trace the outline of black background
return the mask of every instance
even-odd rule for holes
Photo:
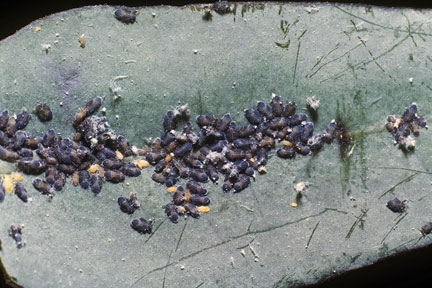
[[[370,287],[374,288],[383,287],[432,287],[432,247],[424,248],[390,257],[376,263],[371,267],[366,267],[340,275],[317,285],[307,286],[312,288],[337,287]],[[100,5],[100,4],[133,6],[172,5],[181,6],[194,3],[207,3],[202,1],[159,1],[155,0],[139,1],[93,1],[77,0],[68,2],[59,0],[54,3],[50,3],[47,1],[34,1],[30,2],[20,1],[8,1],[0,0],[0,39],[3,39],[13,34],[18,30],[35,20],[54,13],[70,9],[91,5]],[[386,1],[324,1],[332,3],[347,3],[392,7],[410,7],[416,9],[432,9],[432,1],[399,1],[395,0],[391,1]],[[5,286],[3,276],[0,269],[0,287]],[[303,1],[290,1],[293,2],[305,2]],[[311,1],[314,2],[325,2],[323,1]]]

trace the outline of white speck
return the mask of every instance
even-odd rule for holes
[[[51,45],[49,44],[41,44],[42,50],[46,52],[47,54],[50,49],[51,49]]]
[[[49,217],[49,214],[46,214],[46,217]]]
[[[155,23],[154,26],[157,30],[158,26],[157,23],[156,25]]]
[[[110,239],[109,237],[107,241],[110,243],[112,241],[111,237]]]
[[[55,39],[54,44],[58,44],[59,42],[60,41],[56,40]]]
[[[156,17],[156,13],[152,12],[151,14],[153,18]]]
[[[186,266],[182,265],[180,267],[181,270],[184,270],[186,268],[184,267]]]
[[[74,248],[78,250],[79,247],[78,246],[74,246]]]
[[[414,79],[415,78],[411,77],[407,80],[409,80],[410,84],[412,84],[414,80]]]
[[[124,258],[122,258],[121,261],[125,262],[127,260]]]
[[[294,184],[294,190],[295,188],[296,192],[301,192],[311,183],[305,182],[301,182],[297,183],[295,186]]]
[[[199,53],[198,52],[197,48],[196,50],[195,48],[193,52],[195,53],[193,54],[195,54]]]
[[[81,269],[78,270],[80,271],[78,272],[83,273],[83,270]]]
[[[59,104],[61,108],[63,106],[63,102],[61,102]]]
[[[309,97],[306,99],[307,103],[308,106],[316,112],[319,107],[320,100],[314,98],[316,97],[314,96],[310,97]]]
[[[244,249],[241,249],[240,254],[244,257],[245,257],[245,253]]]
[[[234,258],[232,255],[230,258],[231,267],[232,265],[233,269],[235,265],[234,264]]]
[[[116,120],[118,120],[119,119],[119,115],[117,115],[119,114],[115,115]]]
[[[101,112],[105,115],[107,110],[104,106],[101,110]]]
[[[59,37],[59,33],[56,33],[55,36],[58,37]]]

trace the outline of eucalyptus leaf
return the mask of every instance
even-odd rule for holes
[[[367,265],[383,257],[432,243],[430,237],[422,237],[419,228],[431,220],[431,133],[423,129],[416,141],[415,153],[406,153],[394,146],[392,135],[383,129],[388,114],[400,114],[412,102],[416,102],[420,112],[430,122],[431,104],[431,12],[426,10],[371,8],[360,6],[271,4],[232,4],[233,12],[222,15],[212,12],[209,18],[201,6],[177,7],[166,6],[139,8],[135,23],[126,24],[114,19],[115,8],[108,6],[86,7],[58,13],[32,23],[0,43],[0,107],[16,114],[23,109],[33,110],[37,102],[49,104],[53,113],[53,121],[41,123],[34,115],[26,130],[34,136],[52,128],[66,138],[73,133],[72,121],[75,111],[90,99],[102,96],[107,118],[115,132],[125,136],[139,148],[161,134],[163,117],[166,111],[180,104],[189,103],[192,119],[201,114],[223,115],[228,112],[239,124],[245,124],[243,109],[255,106],[257,100],[270,101],[272,92],[281,95],[284,101],[296,101],[298,109],[306,109],[306,98],[314,96],[321,101],[314,122],[316,131],[322,131],[332,119],[339,119],[353,138],[348,147],[341,147],[335,142],[313,156],[299,156],[292,160],[279,159],[273,150],[265,175],[258,175],[250,187],[239,193],[223,193],[219,185],[207,184],[211,199],[211,211],[197,219],[181,219],[177,225],[168,221],[161,206],[170,201],[171,196],[164,187],[151,180],[152,168],[145,169],[140,178],[129,178],[122,184],[105,183],[101,193],[96,196],[69,183],[51,199],[32,189],[33,176],[25,176],[23,182],[34,201],[24,204],[16,195],[7,195],[0,207],[0,237],[4,245],[0,256],[9,273],[24,287],[280,287],[315,282],[347,270]],[[118,196],[127,197],[131,191],[136,192],[142,207],[131,216],[122,213],[117,204]],[[141,217],[154,220],[153,234],[141,235],[130,228],[131,219]],[[25,246],[19,250],[6,232],[11,224],[22,224]],[[388,210],[386,202],[396,197],[406,201],[406,212],[399,214]],[[13,164],[0,162],[1,172],[6,174],[17,169]],[[299,195],[294,186],[301,182],[309,183]],[[290,206],[297,201],[302,200],[297,207]]]

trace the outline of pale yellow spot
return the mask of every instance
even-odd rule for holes
[[[172,187],[168,187],[167,190],[167,192],[172,193],[177,191],[177,187],[173,186]]]
[[[210,207],[206,206],[198,206],[197,208],[200,213],[206,213],[210,211]]]
[[[183,215],[185,212],[185,208],[182,206],[176,206],[177,210],[177,212],[181,215]]]
[[[146,168],[150,166],[149,162],[143,159],[138,160],[136,162],[136,166],[140,169]]]
[[[293,146],[292,142],[285,140],[281,142],[283,143],[282,144],[287,147],[292,147]]]
[[[11,174],[12,179],[15,181],[22,181],[23,179],[23,177],[20,173],[14,172]]]
[[[298,204],[293,202],[294,203],[289,204],[293,207],[297,207],[298,205]]]
[[[3,178],[3,186],[5,190],[8,194],[11,194],[13,190],[13,179],[11,175],[5,175]]]
[[[89,173],[94,173],[98,171],[100,167],[98,164],[94,164],[90,166],[87,170]]]
[[[170,162],[172,160],[172,156],[173,155],[169,154],[165,157],[166,162]]]
[[[251,162],[254,163],[255,161],[256,160],[252,158],[248,160]]]
[[[35,27],[35,32],[38,32],[42,29],[38,26]]]
[[[118,159],[123,160],[124,156],[120,151],[116,150],[115,153]]]

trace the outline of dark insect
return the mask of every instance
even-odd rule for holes
[[[18,182],[17,182],[15,186],[15,194],[24,202],[28,202],[29,199],[27,191],[22,183]]]
[[[188,155],[184,157],[183,158],[183,162],[190,167],[195,168],[203,168],[204,166],[202,162],[198,160],[196,156],[192,155]]]
[[[50,194],[52,194],[52,190],[50,185],[46,182],[45,181],[38,178],[36,178],[32,183],[35,189],[39,191],[40,192],[45,195]]]
[[[198,183],[194,181],[188,181],[186,185],[187,189],[189,189],[190,193],[195,194],[201,195],[205,195],[207,194],[207,190]]]
[[[133,154],[132,150],[131,149],[130,145],[126,138],[123,136],[121,135],[117,137],[117,144],[119,152],[120,152],[125,156],[129,156]]]
[[[224,115],[223,116],[218,122],[216,127],[219,131],[223,132],[227,130],[232,120],[230,115],[229,113]]]
[[[25,148],[23,148],[18,151],[18,155],[22,157],[33,157],[33,151],[29,149]]]
[[[95,174],[92,174],[90,177],[90,188],[92,192],[96,194],[100,193],[103,183],[102,179],[99,175]]]
[[[162,172],[164,170],[168,163],[165,159],[161,159],[154,167],[154,171],[158,173]]]
[[[165,183],[166,187],[170,187],[174,186],[177,182],[177,177],[173,176],[168,176],[166,179]]]
[[[254,133],[257,127],[257,126],[251,124],[244,126],[237,130],[237,137],[244,138],[248,137]]]
[[[394,198],[394,199],[387,202],[387,206],[391,211],[400,213],[403,212],[404,212],[405,208],[406,208],[404,202],[399,200],[398,198]]]
[[[233,184],[229,179],[228,177],[226,180],[225,178],[224,184],[222,186],[222,190],[225,192],[227,192],[231,190],[233,185]]]
[[[165,184],[166,180],[166,177],[161,173],[153,173],[151,177],[152,177],[152,180],[161,184]]]
[[[420,230],[423,236],[430,234],[432,231],[432,222],[430,222],[426,224],[421,227]]]
[[[238,181],[233,184],[233,189],[236,191],[234,192],[239,192],[243,190],[249,186],[250,182],[250,178],[246,176],[243,176],[239,178]]]
[[[269,128],[275,130],[280,130],[286,127],[289,123],[289,122],[288,118],[284,117],[277,117],[273,119],[272,119],[269,124]]]
[[[218,123],[218,119],[213,116],[207,115],[200,115],[196,117],[196,122],[200,127],[207,126],[214,126]]]
[[[274,147],[276,143],[275,144],[275,139],[271,137],[266,136],[266,137],[263,138],[260,142],[260,147],[269,149]]]
[[[36,149],[38,146],[40,142],[41,144],[41,139],[39,137],[35,136],[36,137],[28,137],[25,141],[25,142],[24,146],[30,149]]]
[[[257,161],[256,161],[258,165],[266,165],[268,160],[268,153],[266,149],[262,148],[258,151],[258,152],[256,156],[257,157]]]
[[[290,117],[295,114],[296,108],[296,103],[292,101],[289,102],[289,103],[285,105],[282,112],[282,116],[287,118]]]
[[[271,120],[273,117],[272,109],[270,105],[263,103],[265,102],[259,101],[257,103],[257,108],[258,112],[259,112],[264,116],[266,120]]]
[[[206,206],[210,204],[210,201],[209,197],[197,195],[196,194],[192,194],[190,195],[190,199],[189,201],[194,204],[198,206]]]
[[[191,152],[192,148],[192,144],[188,142],[186,142],[186,143],[179,147],[175,150],[174,155],[177,157],[183,157],[187,155],[187,154]]]
[[[131,177],[137,177],[141,175],[141,170],[133,164],[129,163],[130,164],[126,164],[123,168],[122,171],[126,176]]]
[[[35,113],[39,120],[43,122],[51,121],[53,117],[52,111],[51,111],[50,107],[46,104],[38,104],[35,109]]]
[[[15,117],[10,117],[7,124],[5,132],[10,137],[14,136],[17,130],[16,121]]]
[[[162,150],[159,151],[155,150],[146,154],[146,160],[152,164],[154,165],[162,159],[166,157],[166,152]]]
[[[233,161],[240,160],[245,158],[245,152],[241,150],[237,149],[235,150],[227,150],[225,154],[226,158],[231,161]]]
[[[271,103],[273,115],[275,117],[279,117],[282,115],[283,109],[283,104],[280,96],[273,93]]]
[[[106,159],[102,162],[102,166],[106,169],[118,169],[122,167],[123,163],[121,160],[113,159]]]
[[[167,111],[166,115],[164,117],[163,123],[164,131],[166,132],[170,132],[171,130],[175,130],[177,127],[177,125],[175,117],[174,112],[170,110],[171,111]]]
[[[96,97],[96,98],[87,102],[85,106],[78,109],[78,112],[74,115],[73,125],[76,127],[83,122],[85,118],[91,115],[96,111],[98,110],[101,105],[102,101],[102,98],[98,97]]]
[[[90,175],[88,171],[86,170],[81,170],[79,173],[79,183],[82,189],[88,189],[90,186]]]
[[[165,213],[166,213],[171,222],[176,223],[178,223],[178,219],[179,217],[176,206],[173,204],[168,204],[163,207],[165,209]]]
[[[7,147],[9,144],[10,139],[9,138],[7,135],[7,134],[0,130],[0,145],[5,146],[3,147]]]
[[[140,207],[139,203],[136,198],[136,194],[133,192],[131,192],[130,199],[128,199],[124,197],[119,197],[118,199],[118,203],[120,207],[121,210],[125,213],[130,214],[134,213],[136,209]]]
[[[27,157],[22,159],[18,161],[18,168],[24,172],[24,173],[29,174],[37,175],[42,173],[46,170],[47,166],[45,161],[44,160],[29,158],[31,157]]]
[[[193,180],[204,183],[208,182],[208,176],[204,170],[200,169],[190,169],[189,172],[189,178],[190,176]]]
[[[45,180],[48,184],[53,185],[55,183],[57,176],[58,172],[56,168],[54,167],[48,167],[45,172]]]
[[[231,8],[229,3],[226,1],[219,1],[212,4],[212,6],[213,10],[217,13],[221,15],[226,14],[231,12]]]
[[[194,218],[199,218],[200,214],[199,210],[198,210],[197,206],[191,203],[186,203],[185,202],[184,207],[187,213],[188,214]]]
[[[136,22],[136,16],[138,12],[139,11],[126,7],[122,7],[118,9],[117,9],[114,14],[114,17],[119,21],[126,24],[132,24]]]
[[[113,169],[114,170],[106,170],[104,174],[105,179],[110,182],[115,183],[123,182],[125,180],[125,176],[124,175],[121,171]]]
[[[9,115],[7,110],[4,110],[0,115],[0,130],[4,130],[6,127],[9,119]]]
[[[283,147],[279,149],[278,148],[276,155],[277,153],[277,156],[284,159],[293,158],[295,157],[296,153],[295,154],[295,149],[292,147]]]
[[[8,232],[9,232],[9,236],[11,236],[15,241],[18,248],[20,248],[25,245],[24,244],[22,240],[22,227],[19,225],[11,225]]]
[[[66,182],[66,175],[64,173],[60,172],[57,174],[57,178],[53,186],[56,191],[61,191],[64,186]]]
[[[153,222],[152,220],[147,220],[141,217],[142,218],[132,220],[131,225],[132,228],[138,232],[143,234],[148,233],[150,234],[152,232]]]
[[[219,178],[219,176],[216,167],[211,164],[208,164],[206,169],[206,173],[209,177],[212,182],[217,182]]]
[[[174,165],[178,170],[179,172],[179,176],[184,179],[189,177],[189,170],[185,164],[180,160],[173,159],[172,161]]]
[[[27,138],[27,133],[23,131],[17,131],[12,140],[13,144],[12,148],[15,150],[19,150],[23,145],[24,147],[25,142]]]
[[[45,147],[49,147],[54,145],[56,136],[54,130],[50,129],[51,130],[46,131],[42,139],[41,144]]]
[[[21,113],[17,115],[16,120],[16,128],[19,130],[23,129],[28,125],[30,118],[30,114],[25,111],[22,111]]]
[[[58,170],[66,174],[67,175],[72,175],[76,170],[75,166],[71,165],[63,164],[59,164],[57,167]]]
[[[245,110],[245,117],[251,124],[258,125],[263,121],[262,116],[257,110],[249,108]]]

